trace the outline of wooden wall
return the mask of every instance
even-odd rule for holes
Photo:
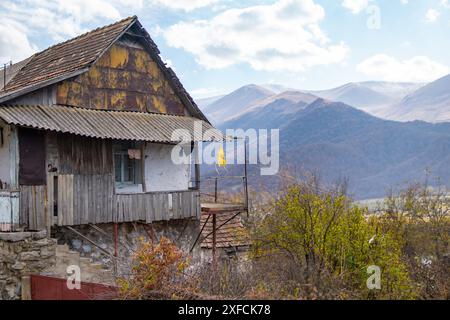
[[[200,218],[200,200],[198,191],[186,191],[128,194],[114,194],[114,181],[113,176],[103,175],[58,175],[58,203],[63,204],[58,206],[58,225],[75,225],[93,223],[144,221],[148,223],[155,221],[174,219],[183,219],[193,217]]]
[[[64,81],[58,85],[56,96],[57,104],[99,109],[126,110],[146,112],[155,112],[185,115],[184,106],[179,98],[174,92],[169,83],[156,63],[147,51],[142,48],[130,46],[123,42],[114,44],[92,67],[89,71],[80,75],[73,79]]]
[[[58,173],[63,174],[103,174],[108,175],[113,173],[113,156],[112,141],[110,140],[88,138],[67,134],[57,134],[57,163]]]
[[[20,211],[20,219],[22,224],[28,225],[30,230],[39,230],[47,228],[55,223],[59,226],[120,222],[144,221],[148,223],[155,221],[196,217],[200,219],[200,203],[199,192],[195,190],[128,194],[115,194],[112,141],[86,138],[71,135],[50,133],[46,137],[46,165],[56,169],[47,173],[47,185],[37,186],[21,186]],[[53,203],[57,202],[56,211]]]
[[[24,95],[9,101],[8,102],[9,105],[52,105],[56,103],[56,93],[57,89],[56,85],[51,85]]]
[[[20,193],[19,216],[21,226],[22,225],[27,225],[29,230],[41,230],[46,228],[48,223],[47,198],[47,190],[46,186],[20,186]]]

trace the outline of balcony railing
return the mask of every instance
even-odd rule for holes
[[[6,189],[0,189],[0,232],[11,232],[15,230],[19,223],[19,191],[12,190]]]

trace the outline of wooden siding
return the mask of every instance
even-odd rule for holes
[[[98,109],[127,110],[133,111],[166,113],[183,115],[187,113],[182,102],[176,94],[155,61],[146,50],[130,46],[123,43],[116,43],[91,67],[89,71],[80,75],[73,79],[61,82],[58,86],[56,96],[56,104]]]
[[[28,225],[28,230],[41,230],[46,228],[48,219],[47,214],[47,186],[20,186],[20,202],[19,209],[20,225]]]
[[[92,223],[126,222],[139,221],[151,222],[174,219],[183,219],[193,217],[200,218],[200,200],[198,191],[183,191],[148,193],[124,194],[114,194],[114,180],[112,175],[58,175],[58,225],[76,225]]]
[[[8,101],[8,105],[48,105],[50,106],[56,103],[56,85],[52,85],[32,92],[21,96],[10,101]]]
[[[57,164],[58,172],[64,174],[82,174],[86,175],[105,174],[112,174],[113,170],[113,158],[112,141],[108,140],[96,139],[67,134],[58,134],[57,137]]]

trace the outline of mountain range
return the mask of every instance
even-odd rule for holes
[[[350,192],[356,199],[365,199],[383,196],[388,189],[402,187],[411,182],[428,180],[431,184],[439,182],[450,186],[450,123],[431,123],[423,121],[400,122],[374,116],[367,110],[389,110],[390,117],[410,119],[420,115],[434,117],[433,122],[443,121],[446,107],[450,111],[450,77],[445,77],[429,84],[420,84],[373,82],[356,83],[329,90],[315,91],[292,90],[273,92],[270,88],[254,85],[246,86],[218,99],[202,108],[219,129],[234,128],[280,128],[280,170],[303,170],[317,173],[327,182],[331,183],[347,178]],[[254,183],[276,188],[280,180],[275,177],[261,177],[252,179]],[[442,107],[430,116],[427,110],[436,110],[431,102]],[[372,100],[372,104],[363,102]],[[390,108],[382,106],[388,103]]]

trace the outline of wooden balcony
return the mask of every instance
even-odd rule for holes
[[[47,186],[22,186],[20,194],[20,215],[22,223],[28,225],[29,230],[40,230],[52,225],[64,226],[118,222],[129,222],[140,221],[148,223],[174,219],[196,218],[200,219],[201,212],[200,207],[200,195],[198,190],[169,191],[138,193],[116,193],[114,180],[111,175],[56,175],[48,177]]]

